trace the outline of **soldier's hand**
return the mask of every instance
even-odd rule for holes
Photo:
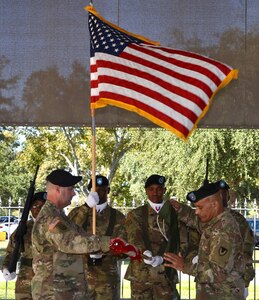
[[[162,264],[163,264],[163,257],[159,256],[154,256],[153,259],[153,261],[151,265],[152,267],[156,267]]]
[[[197,264],[198,262],[198,256],[197,254],[194,258],[193,256],[192,263],[193,264]]]
[[[156,267],[162,264],[163,262],[163,258],[160,256],[154,256],[153,258],[151,251],[147,250],[146,249],[143,253],[143,256],[147,258],[145,258],[143,259],[144,263],[145,263],[152,266],[152,267]]]
[[[184,267],[184,258],[179,255],[177,255],[173,253],[167,252],[169,253],[164,253],[164,260],[167,262],[164,265],[164,266],[173,268],[179,270],[179,271],[183,271]]]
[[[7,281],[15,279],[16,275],[16,273],[14,272],[10,273],[8,269],[6,268],[4,268],[2,272],[3,272],[3,276],[5,279]]]
[[[153,257],[151,251],[149,250],[145,250],[143,253],[144,258],[143,259],[144,263],[150,265],[151,265],[153,261]]]
[[[88,255],[90,256],[90,258],[98,259],[102,258],[103,254],[101,253],[97,253],[96,254],[92,254]]]
[[[177,211],[181,208],[181,204],[177,201],[173,199],[170,199],[170,203],[175,210]]]
[[[88,196],[85,201],[88,206],[92,208],[98,204],[99,202],[99,196],[97,192],[90,192]]]

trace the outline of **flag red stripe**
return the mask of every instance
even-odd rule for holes
[[[186,136],[188,134],[189,130],[182,124],[173,119],[159,111],[135,99],[125,96],[118,94],[105,91],[102,91],[99,96],[101,98],[109,98],[119,102],[123,102],[138,108],[148,113],[153,116],[154,116],[158,119],[162,120],[167,123],[172,127],[177,129],[178,131],[183,133]]]
[[[157,58],[165,62],[172,64],[172,68],[174,65],[189,70],[187,69],[203,74],[212,80],[217,86],[220,84],[221,80],[211,71],[207,68],[200,65],[199,65],[192,60],[192,62],[188,61],[184,61],[177,59],[173,57],[169,57],[161,54],[160,52],[158,53],[153,50],[157,49],[142,47],[136,44],[131,44],[130,47],[136,50]],[[170,53],[170,51],[166,51],[166,48],[161,48],[160,46],[159,50]],[[200,63],[204,62],[205,61],[200,58],[199,59]]]
[[[179,87],[164,81],[164,80],[155,76],[150,73],[145,72],[135,68],[130,67],[125,64],[126,65],[123,65],[105,60],[99,60],[97,61],[99,69],[100,68],[106,68],[112,70],[119,70],[124,73],[132,75],[146,79],[159,85],[167,90],[180,96],[191,101],[196,104],[203,110],[207,103],[204,102],[201,98],[190,92]]]
[[[220,70],[226,75],[233,69],[227,65],[208,57],[197,54],[197,53],[185,51],[186,50],[180,50],[171,48],[163,47],[158,47],[161,49],[168,52],[168,53],[175,54],[184,55],[182,56],[193,58],[200,60],[202,60],[215,66]],[[157,48],[157,46],[149,45],[150,48]]]
[[[162,103],[185,116],[193,122],[194,124],[197,118],[197,115],[187,108],[169,99],[163,95],[146,87],[141,86],[136,83],[130,83],[126,80],[121,79],[119,78],[115,78],[111,76],[99,76],[99,80],[100,82],[118,86],[127,88],[131,88],[130,89],[138,92]],[[142,103],[142,101],[138,101],[138,99],[134,99],[139,103]],[[102,92],[100,92],[101,96]]]
[[[180,80],[184,82],[188,82],[188,83],[201,89],[207,94],[207,95],[209,99],[212,94],[212,92],[209,86],[208,86],[203,82],[195,78],[181,74],[180,74],[176,72],[171,69],[164,67],[164,66],[153,63],[142,58],[140,58],[124,52],[119,56],[133,62],[146,66],[155,70],[158,70],[172,77]]]

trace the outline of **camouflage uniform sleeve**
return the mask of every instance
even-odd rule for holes
[[[198,251],[199,247],[200,237],[199,233],[195,230],[191,228],[187,228],[187,235],[188,235],[186,248],[185,249],[182,255],[183,255],[184,259],[184,266],[183,273],[185,273],[194,276],[196,275],[197,261],[193,263],[193,259],[198,256]]]
[[[88,213],[89,208],[85,205],[82,205],[82,206],[74,208],[73,211],[72,209],[68,215],[68,218],[73,222],[77,224],[82,227],[85,221],[86,217]]]
[[[233,209],[229,209],[230,212],[238,224],[240,231],[242,237],[244,242],[244,253],[245,267],[245,271],[244,278],[246,288],[253,279],[255,275],[255,271],[253,265],[253,260],[254,240],[254,236],[249,224],[244,216],[237,211]]]
[[[178,215],[178,219],[185,224],[191,228],[195,229],[200,233],[202,232],[201,225],[201,224],[198,218],[195,214],[195,210],[193,209],[189,206],[181,203],[181,206],[177,213]]]
[[[127,240],[129,244],[133,244],[134,245],[141,250],[146,250],[145,247],[143,237],[143,232],[142,227],[137,217],[135,212],[129,212],[127,216],[125,221],[125,225],[127,236]]]
[[[94,236],[88,237],[83,235],[83,234],[76,230],[76,227],[71,227],[71,225],[60,217],[54,217],[49,224],[46,235],[46,238],[54,244],[59,251],[66,253],[74,253],[80,254],[96,252],[98,251],[107,252],[109,251],[109,245],[110,237],[104,236],[100,237],[98,236]]]
[[[246,264],[245,267],[245,272],[244,276],[245,286],[248,287],[250,282],[251,281],[252,281],[255,276],[255,271],[253,265],[253,259],[254,241],[254,237],[253,232],[250,227],[248,223],[246,222],[248,224],[244,224],[245,229],[244,238],[244,256]]]
[[[2,269],[1,267],[2,271],[4,268],[8,268],[11,258],[15,245],[15,235],[17,230],[16,230],[11,234],[6,250],[6,254],[2,264]]]
[[[123,214],[119,211],[117,211],[117,220],[116,224],[114,228],[113,235],[113,237],[119,237],[126,241],[127,241],[127,234],[125,226],[125,222],[126,218],[124,214]]]

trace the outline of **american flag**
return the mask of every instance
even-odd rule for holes
[[[92,6],[86,6],[89,13],[89,27],[91,46],[90,70],[91,74],[91,108],[95,109],[108,105],[112,105],[135,112],[156,124],[171,131],[184,140],[188,138],[208,109],[212,99],[216,92],[238,76],[238,71],[216,60],[191,52],[164,47],[143,37],[129,32],[109,22],[99,15]]]

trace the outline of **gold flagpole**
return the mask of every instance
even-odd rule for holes
[[[96,190],[96,133],[95,114],[95,109],[91,107],[92,128],[92,189],[91,189],[94,193]],[[94,236],[96,233],[96,209],[94,206],[92,209],[92,232]]]
[[[91,190],[95,192],[96,190],[96,130],[95,113],[95,109],[91,107],[92,128],[92,186]],[[96,235],[96,209],[94,206],[92,209],[92,231],[93,235]],[[93,6],[93,0],[90,0],[89,3],[90,6]]]

